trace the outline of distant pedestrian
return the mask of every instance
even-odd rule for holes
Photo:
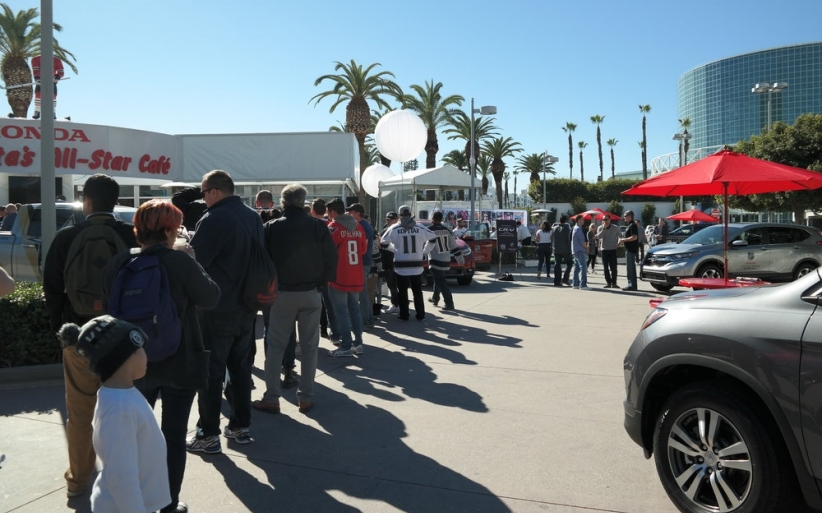
[[[634,216],[633,211],[628,210],[623,214],[626,225],[625,236],[619,239],[620,244],[624,244],[626,252],[626,272],[627,286],[621,289],[625,291],[637,291],[636,262],[639,250],[638,233],[638,228],[634,220]]]
[[[516,221],[517,231],[517,235],[518,241],[520,245],[520,252],[522,257],[525,258],[525,253],[524,248],[531,245],[532,241],[532,237],[530,231],[527,226],[520,221]]]
[[[362,260],[364,280],[363,289],[360,296],[360,307],[363,323],[363,328],[366,330],[372,329],[375,324],[372,306],[374,300],[368,290],[373,290],[377,276],[372,277],[373,256],[369,250]],[[374,235],[374,231],[370,221],[365,218],[366,215],[364,206],[358,203],[354,203],[345,209],[360,225],[364,232],[368,241],[373,241]]]
[[[552,233],[547,219],[540,224],[540,228],[536,234],[536,238],[538,253],[537,278],[539,279],[541,276],[543,265],[545,266],[546,278],[551,278],[551,271]]]
[[[573,257],[571,243],[571,229],[567,222],[568,218],[566,214],[561,214],[559,222],[552,227],[552,242],[555,261],[554,276],[554,286],[560,287],[564,285],[571,286],[569,279],[571,274]],[[566,267],[563,275],[562,266],[564,262]]]
[[[399,312],[399,293],[397,283],[396,274],[394,270],[394,253],[388,249],[388,244],[382,242],[382,238],[391,227],[399,221],[399,215],[395,212],[391,211],[386,214],[385,224],[379,234],[379,242],[383,268],[384,279],[389,292],[391,306],[387,309],[386,313],[391,314]]]
[[[610,215],[606,215],[602,223],[598,229],[597,235],[601,248],[602,262],[606,283],[605,288],[618,288],[617,281],[618,274],[617,259],[617,249],[619,245],[620,231],[619,227],[612,222]]]
[[[587,235],[584,226],[584,216],[577,214],[575,225],[572,232],[572,249],[574,260],[573,283],[573,288],[583,290],[590,290],[587,284],[587,262],[588,248]]]
[[[592,221],[588,229],[587,234],[588,248],[587,246],[588,254],[588,265],[592,274],[596,274],[596,259],[598,252],[597,228],[594,222]]]
[[[455,309],[452,293],[446,279],[446,273],[450,270],[451,258],[454,257],[461,266],[465,259],[456,243],[456,239],[451,231],[443,222],[442,211],[433,213],[432,222],[428,229],[437,237],[428,242],[429,248],[431,249],[429,257],[429,268],[432,273],[434,283],[433,292],[430,302],[437,306],[441,296],[444,302],[442,309],[447,311]]]
[[[656,231],[656,244],[662,244],[667,242],[669,231],[667,223],[664,218],[660,217],[658,223]]]
[[[645,250],[645,245],[647,242],[645,235],[645,231],[640,220],[638,218],[635,222],[637,230],[637,238],[639,253],[638,262],[642,262],[644,260]]]

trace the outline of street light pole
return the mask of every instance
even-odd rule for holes
[[[559,159],[549,154],[546,150],[543,154],[543,196],[542,194],[543,202],[543,210],[547,210],[547,187],[546,189],[547,181],[547,165],[553,164],[559,161]],[[547,211],[546,213],[546,220],[547,218]]]
[[[470,147],[469,165],[471,177],[470,182],[471,189],[470,192],[470,202],[469,231],[471,231],[472,224],[475,220],[475,199],[476,195],[475,186],[476,159],[475,154],[475,119],[474,114],[478,113],[482,115],[492,115],[496,114],[496,106],[484,106],[477,109],[474,108],[474,97],[471,98],[470,139],[469,143]]]
[[[766,99],[767,109],[767,121],[766,132],[769,131],[772,121],[771,112],[771,99],[772,93],[782,93],[788,86],[788,82],[776,82],[774,83],[758,83],[752,88],[751,92],[760,94],[765,92],[767,95]]]
[[[687,155],[685,151],[684,152],[686,142],[693,136],[686,130],[682,133],[678,133],[673,135],[672,140],[679,140],[679,167],[683,167],[687,162]],[[684,212],[684,196],[680,195],[680,212]],[[684,224],[681,221],[680,225]]]

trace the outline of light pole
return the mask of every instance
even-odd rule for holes
[[[672,140],[679,140],[679,168],[687,164],[687,155],[685,151],[685,145],[692,136],[686,129],[683,133],[677,133],[673,135]],[[680,211],[683,212],[685,211],[684,206],[684,197],[680,195]]]
[[[472,96],[471,101],[471,112],[470,143],[470,152],[469,163],[471,178],[470,183],[471,187],[470,194],[470,206],[469,231],[471,231],[471,227],[475,220],[475,198],[476,194],[475,187],[475,168],[476,164],[475,149],[475,119],[474,114],[478,113],[482,115],[495,115],[497,111],[496,106],[483,106],[478,109],[474,109],[474,99]]]
[[[774,83],[757,83],[750,92],[759,94],[763,93],[767,93],[767,122],[766,131],[770,130],[771,122],[771,97],[772,93],[782,93],[788,86],[788,82],[776,82]]]
[[[558,158],[551,155],[546,151],[543,155],[543,196],[542,194],[543,202],[543,209],[547,211],[547,191],[546,187],[547,181],[547,166],[558,162],[560,160]],[[546,220],[548,219],[547,212],[546,213]]]

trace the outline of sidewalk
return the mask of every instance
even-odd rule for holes
[[[223,440],[223,455],[190,455],[181,497],[193,513],[287,511],[312,512],[591,512],[671,513],[675,511],[658,481],[652,460],[647,462],[622,428],[624,388],[621,359],[648,312],[652,289],[643,282],[637,294],[604,288],[602,273],[589,276],[590,292],[556,287],[536,278],[536,269],[506,266],[516,281],[498,282],[491,273],[479,273],[471,286],[453,286],[457,313],[441,312],[428,302],[425,322],[404,322],[384,313],[374,329],[366,333],[364,357],[330,359],[325,354],[332,344],[322,339],[315,408],[307,416],[297,412],[295,389],[288,389],[280,416],[253,411],[251,431],[256,442],[243,447]],[[66,466],[63,384],[58,380],[0,385],[0,481],[0,513],[89,512],[88,495],[68,501],[62,476]],[[256,364],[254,400],[263,394],[263,351],[260,347]],[[189,421],[193,431],[196,410]]]

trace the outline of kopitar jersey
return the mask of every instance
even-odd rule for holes
[[[435,234],[426,228],[416,224],[411,220],[403,225],[402,221],[394,225],[386,232],[382,239],[383,243],[389,244],[389,249],[394,252],[394,269],[397,274],[404,276],[420,275],[423,271],[424,255],[424,250],[427,242],[435,238]]]

